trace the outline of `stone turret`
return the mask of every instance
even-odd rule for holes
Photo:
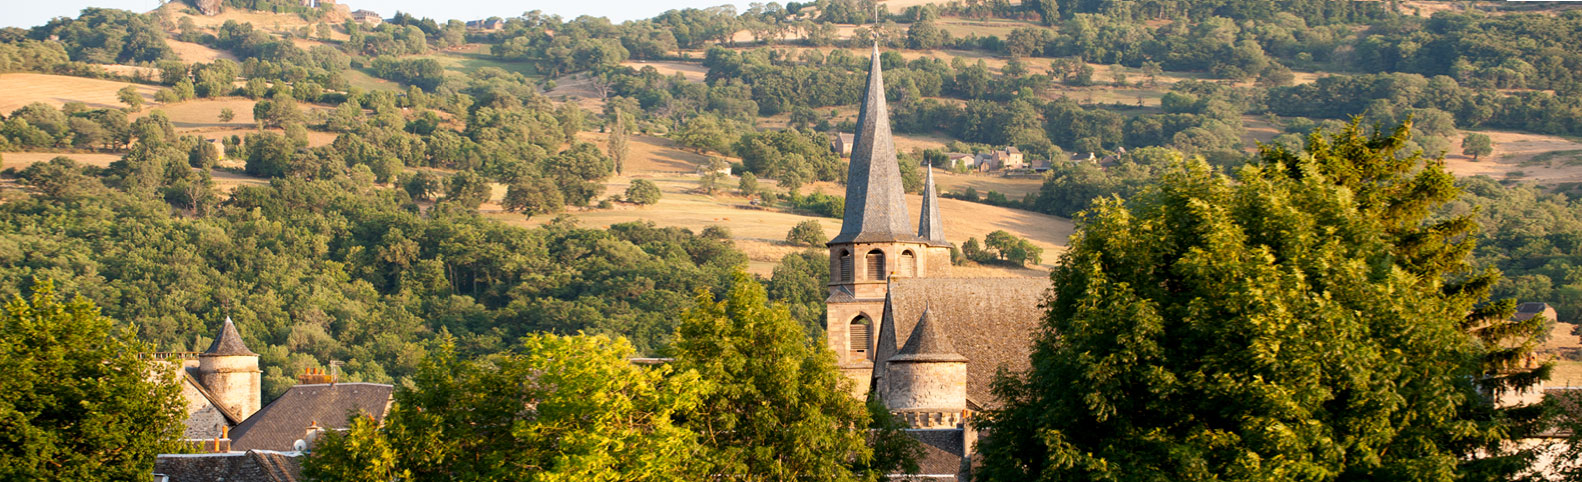
[[[261,408],[261,374],[258,354],[250,351],[242,341],[232,320],[227,317],[214,341],[208,349],[199,355],[199,380],[221,406],[244,421]]]
[[[968,359],[956,351],[949,338],[940,333],[931,310],[926,308],[904,346],[885,361],[887,374],[883,383],[885,389],[884,400],[888,408],[906,420],[911,427],[920,429],[951,428],[960,426],[967,416],[966,392]]]

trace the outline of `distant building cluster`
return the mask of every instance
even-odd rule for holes
[[[268,405],[262,405],[260,357],[245,346],[232,320],[227,317],[211,347],[200,353],[163,354],[176,374],[187,408],[185,440],[198,454],[163,454],[155,461],[154,480],[168,482],[209,481],[272,481],[297,480],[301,455],[323,431],[345,429],[348,413],[364,413],[381,422],[391,407],[394,386],[384,384],[338,383],[333,374],[309,370],[298,377],[298,383]]]

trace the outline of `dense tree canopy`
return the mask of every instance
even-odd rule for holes
[[[674,373],[667,366],[648,367],[635,365],[626,359],[635,353],[626,341],[600,336],[527,335],[518,349],[474,360],[460,360],[449,345],[433,354],[414,377],[414,386],[401,388],[383,427],[372,429],[367,421],[355,420],[347,434],[329,433],[305,464],[304,474],[317,480],[338,481],[356,480],[625,481],[686,481],[700,476],[696,459],[701,449],[696,433],[679,425],[674,417],[693,409],[712,385],[692,372]]]
[[[119,326],[100,314],[99,307],[79,296],[66,300],[51,281],[35,281],[27,298],[13,292],[0,315],[0,392],[0,478],[11,480],[65,479],[91,481],[131,480],[145,478],[150,473],[155,455],[181,450],[179,439],[184,429],[185,403],[175,382],[173,365],[139,356],[150,349],[126,326]]]
[[[1484,305],[1493,277],[1466,266],[1468,218],[1426,223],[1431,209],[1455,196],[1448,174],[1414,156],[1395,157],[1405,135],[1365,138],[1354,127],[1302,157],[1278,151],[1266,153],[1266,164],[1244,168],[1235,184],[1200,162],[1177,163],[1166,171],[1158,184],[1128,201],[1100,201],[1053,273],[1055,296],[1035,345],[1031,372],[999,380],[996,390],[1008,405],[987,415],[986,474],[991,480],[1078,480],[1164,477],[1176,480],[1350,479],[1449,480],[1464,475],[1494,479],[1523,465],[1503,463],[1500,441],[1516,436],[1507,416],[1493,415],[1486,394],[1531,383],[1543,370],[1511,373],[1507,350],[1492,348],[1533,336],[1532,323],[1491,330],[1465,330],[1509,317],[1512,303]]]

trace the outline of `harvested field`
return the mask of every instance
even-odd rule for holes
[[[374,77],[363,70],[355,69],[348,69],[342,72],[342,75],[350,85],[366,90],[401,91],[403,88],[399,83]]]
[[[79,164],[100,167],[108,167],[111,163],[121,159],[124,155],[115,153],[65,153],[43,152],[5,152],[0,154],[4,168],[13,168],[22,169],[37,163],[46,162],[58,157],[67,157],[76,160]]]
[[[254,100],[239,98],[223,98],[197,99],[179,103],[158,106],[157,110],[163,111],[178,130],[221,129],[245,129],[253,127],[256,122],[253,116]],[[229,122],[221,122],[218,117],[223,108],[231,108],[235,117]],[[140,117],[156,109],[145,109],[141,114],[132,116],[135,118]],[[306,106],[306,111],[313,107]]]
[[[604,108],[604,99],[586,74],[580,75],[573,74],[554,79],[556,86],[545,93],[549,98],[557,102],[572,102],[582,109],[593,112],[602,112]]]
[[[700,64],[694,63],[667,61],[652,61],[634,60],[624,62],[620,65],[640,70],[646,67],[654,67],[659,74],[665,77],[671,77],[680,72],[688,81],[703,82],[709,70]]]
[[[94,108],[117,108],[126,107],[117,98],[117,91],[130,84],[143,95],[146,104],[155,104],[152,98],[158,87],[116,81],[67,76],[30,73],[0,73],[0,112],[8,114],[21,107],[34,102],[41,102],[58,108],[68,102],[76,101],[85,103]]]
[[[632,135],[629,144],[629,153],[624,168],[626,172],[653,175],[692,174],[707,161],[709,156],[684,149],[671,140],[666,138],[644,135]],[[608,134],[593,132],[582,132],[577,135],[580,141],[592,143],[603,149],[607,146]],[[727,158],[734,162],[740,159]]]
[[[234,55],[226,51],[214,49],[200,44],[167,39],[167,43],[182,61],[188,63],[209,63],[219,59],[225,59],[235,61],[239,60]]]
[[[1018,199],[1027,194],[1036,194],[1040,189],[1043,183],[1042,178],[1009,178],[994,174],[982,174],[976,173],[958,174],[935,169],[936,186],[941,192],[952,193],[961,193],[969,186],[976,190],[981,197],[992,191],[1002,193],[1013,199]]]
[[[264,186],[270,184],[267,179],[255,177],[223,170],[216,169],[209,172],[215,185],[215,189],[224,196],[228,198],[235,189],[240,186]]]
[[[1452,153],[1446,155],[1445,160],[1448,170],[1459,176],[1485,175],[1498,179],[1508,179],[1550,184],[1582,182],[1582,152],[1572,153],[1568,151],[1582,151],[1582,143],[1556,136],[1504,131],[1480,131],[1494,140],[1493,153],[1473,162],[1471,157],[1460,154],[1460,138],[1451,139]]]

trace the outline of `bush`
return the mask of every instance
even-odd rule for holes
[[[708,225],[699,235],[704,238],[719,240],[726,240],[731,238],[732,234],[728,227],[720,225]]]
[[[800,246],[816,247],[821,246],[829,240],[825,234],[820,223],[815,220],[805,220],[794,226],[787,234],[786,242],[791,245]]]
[[[636,179],[632,183],[625,192],[626,200],[629,202],[642,205],[650,205],[659,201],[662,195],[660,189],[651,181],[643,179]]]
[[[798,196],[793,192],[787,199],[792,207],[824,217],[841,218],[844,213],[844,199],[840,197],[818,193],[812,193],[805,196]]]

